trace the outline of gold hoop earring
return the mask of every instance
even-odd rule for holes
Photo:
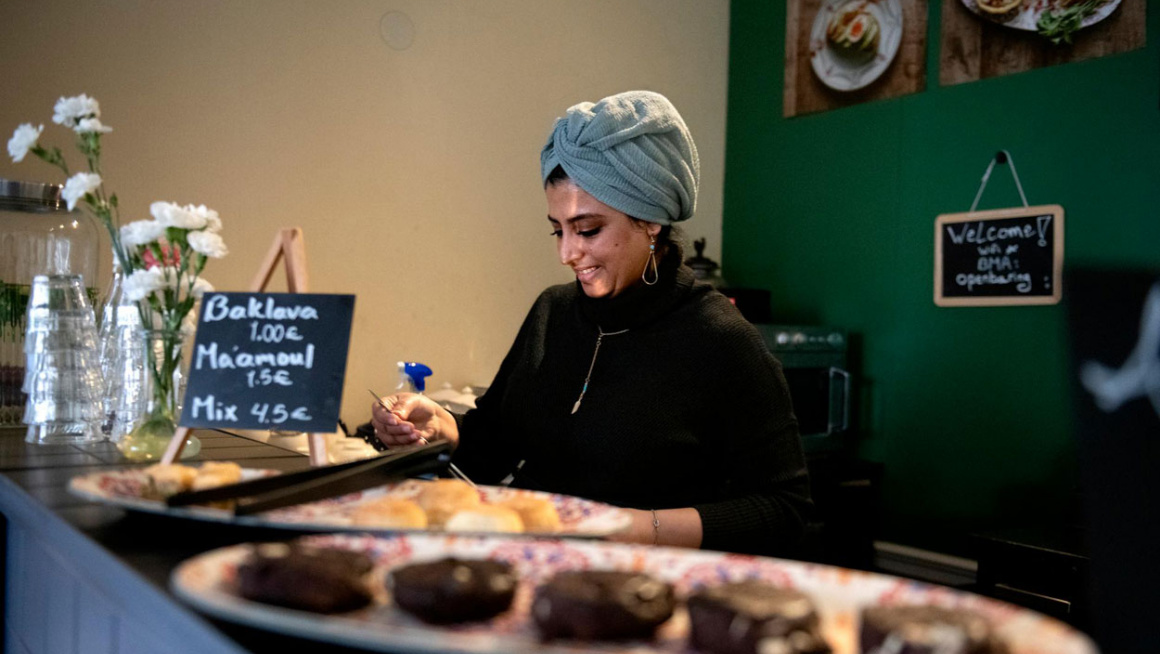
[[[649,257],[641,276],[643,282],[647,285],[655,285],[659,280],[659,273],[655,256],[656,240],[655,236],[650,236]],[[651,282],[648,276],[648,272],[651,267],[653,274]]]

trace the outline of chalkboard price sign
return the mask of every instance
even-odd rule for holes
[[[190,355],[189,380],[184,400],[180,426],[202,428],[275,429],[310,432],[330,432],[335,429],[339,416],[354,303],[354,295],[275,293],[207,293],[203,298],[194,346]]]
[[[934,300],[938,306],[981,306],[1055,304],[1062,298],[1063,232],[1064,211],[1059,204],[988,211],[939,215],[935,225]]]

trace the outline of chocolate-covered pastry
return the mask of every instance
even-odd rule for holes
[[[238,568],[237,573],[240,594],[244,598],[269,604],[322,613],[334,613],[358,609],[370,603],[372,596],[364,578],[373,566],[371,559],[364,554],[343,550],[316,547],[294,543],[269,543],[254,546],[252,553]]]
[[[759,581],[744,581],[705,588],[688,598],[687,604],[691,624],[690,645],[697,650],[714,654],[755,654],[774,651],[783,654],[828,654],[831,650],[821,635],[819,618],[815,606],[807,596],[796,590],[779,588]]]
[[[673,587],[644,574],[615,571],[567,571],[560,573],[537,589],[532,607],[532,615],[544,639],[571,638],[586,640],[609,640],[652,637],[657,627],[671,617],[675,603]]]
[[[412,564],[394,569],[389,573],[387,584],[396,605],[426,622],[437,624],[445,624],[489,619],[507,610],[511,605],[518,582],[510,564],[498,561],[446,558],[433,562]]]
[[[868,654],[1007,654],[1007,648],[993,633],[990,625],[985,618],[971,611],[949,609],[933,606],[880,606],[865,608],[862,613],[860,636],[861,652]]]

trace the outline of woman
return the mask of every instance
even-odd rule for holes
[[[514,486],[591,498],[632,509],[633,525],[621,540],[754,553],[785,553],[799,537],[810,501],[807,475],[796,422],[781,369],[754,329],[719,292],[694,280],[672,235],[672,224],[692,217],[700,172],[696,148],[683,121],[669,101],[659,94],[637,91],[574,106],[557,123],[540,157],[549,218],[561,262],[575,270],[576,283],[550,287],[538,297],[489,389],[466,415],[454,415],[423,396],[403,393],[383,398],[390,411],[374,406],[375,434],[387,445],[408,445],[423,439],[445,438],[457,444],[453,460],[474,481],[493,484],[512,474]]]

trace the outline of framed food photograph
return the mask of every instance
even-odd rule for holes
[[[1130,51],[1144,47],[1146,42],[1146,0],[943,0],[941,16],[940,85],[947,86]]]
[[[787,26],[783,115],[787,117],[839,108],[868,101],[895,97],[921,91],[925,85],[927,5],[925,0],[788,0],[787,5]]]

